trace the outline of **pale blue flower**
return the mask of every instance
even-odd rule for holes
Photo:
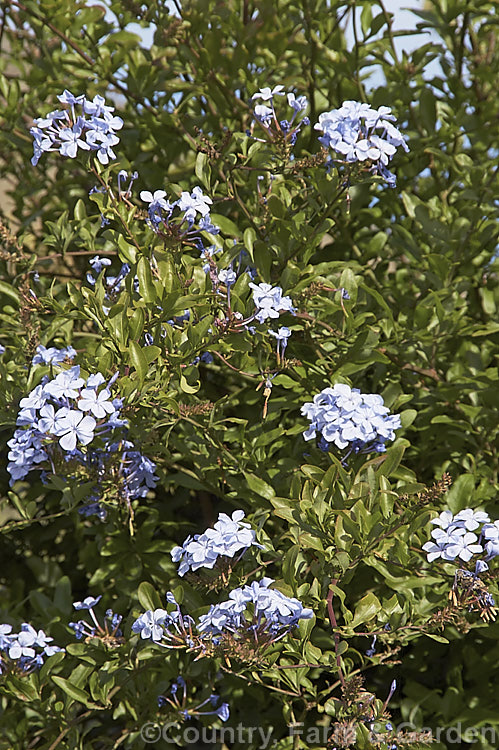
[[[72,128],[66,128],[60,131],[59,136],[60,142],[61,140],[60,151],[61,155],[76,158],[78,147],[79,147],[83,150],[90,150],[90,145],[82,139],[83,127],[83,122],[81,118],[79,118]]]
[[[84,609],[89,610],[96,606],[101,599],[102,595],[97,596],[99,597],[94,597],[88,596],[82,601],[78,601],[73,603],[73,607],[77,610],[82,610]]]
[[[164,624],[168,617],[168,611],[158,608],[153,611],[149,610],[140,616],[132,625],[132,632],[139,633],[142,639],[150,638],[156,642],[160,641],[164,634]]]
[[[86,388],[96,388],[105,382],[104,376],[99,372],[90,375],[87,379],[86,384]],[[111,383],[108,384],[111,385]]]
[[[87,143],[92,149],[97,151],[97,155],[99,162],[103,165],[107,165],[110,160],[116,159],[116,155],[113,150],[112,147],[119,143],[119,138],[114,133],[110,132],[106,133],[98,130],[87,130],[86,135],[86,139]]]
[[[446,530],[438,529],[432,532],[435,542],[428,542],[423,545],[423,549],[427,554],[428,561],[431,562],[440,557],[445,561],[453,561],[458,557],[467,563],[473,555],[484,551],[482,545],[478,543],[478,537],[473,532],[468,532],[463,528],[455,528],[452,530]]]
[[[22,632],[16,635],[18,636],[10,642],[8,653],[10,659],[16,660],[24,656],[32,658],[37,654],[33,647],[35,639],[31,633],[27,632]]]
[[[488,523],[490,519],[487,513],[483,511],[478,511],[468,508],[458,512],[452,521],[452,525],[461,525],[469,531],[475,531],[481,524]]]
[[[94,418],[77,411],[71,409],[58,423],[56,434],[59,438],[59,443],[64,450],[69,451],[73,451],[76,447],[77,441],[84,445],[86,445],[92,441],[94,437],[94,431],[96,426],[96,422]]]
[[[166,191],[158,189],[152,193],[146,190],[140,192],[140,198],[145,202],[149,203],[149,208],[153,207],[156,208],[162,208],[166,210],[169,208],[169,202],[165,200],[166,195],[167,195]]]
[[[84,386],[85,382],[80,376],[80,367],[77,365],[61,372],[51,381],[44,386],[44,394],[52,396],[55,398],[77,398],[79,394],[79,389]]]
[[[114,107],[106,106],[104,97],[100,95],[96,95],[92,101],[84,99],[83,109],[86,114],[90,114],[95,116],[100,117],[104,115],[110,115],[114,111]]]
[[[219,271],[218,276],[219,281],[224,284],[228,287],[231,287],[236,281],[237,277],[235,272],[230,268],[228,269]]]
[[[481,560],[478,560],[475,565],[475,568],[474,575],[477,576],[481,573],[489,570],[489,567],[487,563]]]
[[[71,410],[67,407],[62,407],[56,411],[52,404],[45,404],[40,411],[40,417],[38,421],[37,428],[43,433],[51,433],[55,435],[60,425],[61,419],[66,416]]]
[[[34,138],[34,154],[31,161],[33,165],[37,164],[40,157],[44,152],[59,150],[61,155],[75,158],[79,148],[86,151],[92,150],[97,152],[97,157],[102,164],[107,164],[109,160],[116,158],[112,148],[119,140],[114,131],[120,129],[123,125],[123,120],[119,117],[112,114],[114,108],[106,105],[103,97],[97,95],[92,102],[86,100],[83,95],[76,96],[67,90],[57,97],[64,104],[70,107],[70,110],[51,111],[45,118],[38,118],[34,120],[34,126],[29,130]],[[82,114],[78,115],[76,111],[77,106],[81,108]],[[86,118],[85,114],[91,114],[90,119]]]
[[[290,298],[286,296],[282,296],[282,290],[279,286],[273,288],[270,284],[264,283],[257,285],[250,282],[249,287],[253,289],[253,298],[257,311],[254,316],[261,324],[268,318],[278,318],[281,312],[289,311],[293,313],[295,309]]]
[[[102,258],[98,256],[94,256],[93,258],[89,260],[89,263],[96,274],[98,274],[102,271],[105,266],[110,266],[112,262],[110,258]]]
[[[294,93],[288,93],[287,96],[288,105],[297,112],[302,111],[306,109],[308,105],[308,101],[305,96],[301,96],[297,98]]]
[[[484,548],[486,553],[487,559],[491,559],[499,555],[499,539],[495,538],[485,542]]]
[[[222,704],[216,711],[216,715],[224,722],[225,722],[229,719],[230,715],[230,711],[229,704],[227,703],[222,703]]]
[[[261,104],[254,106],[254,113],[257,119],[261,121],[264,125],[268,126],[271,122],[274,116],[274,110],[266,105]]]
[[[66,359],[72,359],[77,355],[75,350],[72,345],[60,350],[54,347],[47,348],[43,345],[39,345],[36,350],[36,352],[32,360],[32,364],[55,364],[63,362]]]
[[[62,103],[72,106],[83,103],[85,99],[85,95],[76,95],[72,94],[69,90],[65,89],[63,94],[57,96],[58,100]]]
[[[467,563],[475,553],[477,554],[483,551],[483,547],[478,542],[478,537],[473,532],[468,532],[463,535],[454,537],[451,544],[447,545],[442,554],[442,558],[446,560],[453,560],[458,557]]]
[[[102,389],[99,393],[95,388],[83,388],[80,393],[80,398],[77,405],[80,410],[84,412],[91,412],[96,419],[104,418],[115,411],[114,407],[110,401],[111,395],[110,391],[106,389]]]
[[[184,217],[186,221],[194,221],[198,212],[203,217],[209,214],[210,206],[213,202],[212,199],[204,195],[200,187],[195,187],[190,195],[187,191],[182,192],[177,204],[179,209],[184,212]]]
[[[288,340],[292,333],[290,329],[282,325],[277,332],[269,329],[269,334],[277,339],[277,352],[278,356],[284,357],[284,353],[287,346]]]
[[[27,397],[23,398],[20,402],[20,406],[22,410],[30,409],[37,410],[41,408],[46,402],[47,397],[46,392],[44,386],[40,384],[33,389]]]
[[[277,95],[282,96],[284,95],[284,85],[277,85],[272,89],[269,87],[265,87],[259,90],[257,93],[253,95],[252,99],[261,99],[264,101],[271,101],[273,97]]]

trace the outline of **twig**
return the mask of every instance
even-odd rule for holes
[[[243,371],[232,365],[217,351],[212,351],[212,354],[216,355],[219,359],[231,369],[236,372],[240,374],[254,379],[257,378],[261,378],[260,374],[254,374]]]

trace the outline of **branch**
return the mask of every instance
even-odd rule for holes
[[[408,370],[433,379],[437,382],[441,382],[441,378],[434,368],[429,369],[420,367],[407,363],[402,364],[398,358],[383,347],[381,347],[376,350],[384,355],[402,370]]]

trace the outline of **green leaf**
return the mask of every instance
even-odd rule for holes
[[[143,308],[136,308],[131,315],[128,320],[129,333],[131,338],[135,340],[139,340],[142,337],[144,330],[145,317]]]
[[[291,501],[281,498],[270,498],[270,501],[275,510],[274,509],[274,514],[279,517],[284,519],[291,523],[295,522],[293,514],[293,510],[291,507]]]
[[[110,309],[109,314],[105,321],[105,326],[110,332],[118,343],[123,347],[126,345],[127,334],[128,330],[128,323],[126,315],[126,311],[122,305],[115,305]]]
[[[362,31],[365,37],[370,29],[372,21],[372,9],[370,4],[368,3],[363,5],[360,17],[361,27]]]
[[[99,708],[101,707],[94,703],[90,700],[90,695],[84,690],[78,687],[77,687],[68,680],[59,676],[54,675],[50,678],[56,685],[62,689],[64,693],[74,700],[84,705],[88,708]]]
[[[280,198],[273,194],[271,194],[267,201],[267,203],[270,213],[276,218],[282,219],[287,215],[287,210]]]
[[[139,345],[135,341],[131,341],[129,345],[130,362],[137,372],[140,386],[143,384],[148,371],[148,364],[147,359]]]
[[[251,227],[249,227],[244,230],[243,239],[244,244],[252,261],[254,260],[253,249],[254,243],[256,239],[256,231]]]
[[[0,281],[0,294],[4,294],[14,300],[19,305],[20,298],[18,292],[9,284],[3,281]]]
[[[454,482],[447,494],[445,500],[448,507],[454,514],[466,508],[474,507],[473,498],[475,487],[475,477],[471,474],[461,474]]]
[[[128,242],[127,241],[124,236],[120,234],[118,237],[118,241],[119,255],[121,260],[128,263],[135,265],[136,261],[137,250],[136,247]]]
[[[197,177],[206,189],[210,189],[211,173],[211,169],[209,163],[209,158],[207,154],[201,152],[197,154],[195,165],[195,173]]]
[[[211,213],[210,215],[212,223],[220,228],[223,234],[227,236],[237,238],[241,237],[241,232],[237,225],[233,221],[227,217],[219,214]]]
[[[262,479],[253,474],[248,472],[244,472],[244,475],[249,487],[252,491],[268,500],[270,500],[275,497],[275,492],[272,486],[267,483]]]
[[[157,360],[162,351],[159,346],[151,345],[147,345],[141,350],[149,366],[153,361]]]
[[[137,266],[137,276],[139,280],[139,287],[142,298],[148,303],[157,302],[157,295],[153,280],[149,260],[143,256],[139,260]]]
[[[358,625],[369,621],[375,617],[378,612],[383,608],[379,600],[374,593],[370,592],[360,600],[355,609],[354,616],[350,626],[354,628]]]
[[[188,394],[193,394],[198,392],[201,386],[201,382],[198,378],[193,385],[189,384],[185,376],[181,373],[180,380],[180,387],[182,391]]]
[[[407,441],[400,441],[400,444],[390,447],[384,455],[384,459],[376,472],[377,473],[388,477],[393,474],[398,467],[401,461],[408,443]]]
[[[82,199],[78,199],[75,206],[74,211],[74,216],[77,221],[82,221],[87,218],[86,208],[85,204]]]
[[[425,635],[429,638],[440,643],[448,644],[449,640],[446,638],[442,636],[425,632],[424,631],[424,635]]]
[[[420,118],[427,132],[432,134],[435,130],[436,120],[437,118],[435,96],[429,88],[425,87],[422,91],[420,97]]]
[[[417,418],[418,414],[417,410],[413,409],[406,409],[400,413],[402,427],[406,428],[412,424],[415,420]]]
[[[39,700],[40,698],[39,692],[31,682],[18,678],[12,675],[7,678],[5,688],[9,690],[20,700],[30,702]]]
[[[160,597],[153,585],[149,582],[141,582],[138,588],[138,598],[141,605],[146,610],[153,610],[160,608],[164,608],[164,602],[162,602]]]
[[[71,582],[69,576],[63,576],[58,582],[55,590],[54,601],[55,606],[62,612],[66,614],[70,613],[72,609]]]

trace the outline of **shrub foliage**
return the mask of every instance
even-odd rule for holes
[[[408,52],[381,0],[357,3],[317,0],[186,2],[179,6],[125,0],[90,5],[82,0],[11,0],[0,7],[0,171],[4,193],[0,215],[1,603],[0,652],[1,749],[186,747],[185,727],[214,730],[212,745],[222,747],[222,730],[241,728],[232,747],[263,747],[259,727],[278,748],[419,748],[437,728],[475,729],[473,749],[496,747],[478,728],[499,729],[493,683],[499,657],[495,617],[498,461],[498,105],[495,4],[478,0],[432,0],[414,15],[421,44]]]

